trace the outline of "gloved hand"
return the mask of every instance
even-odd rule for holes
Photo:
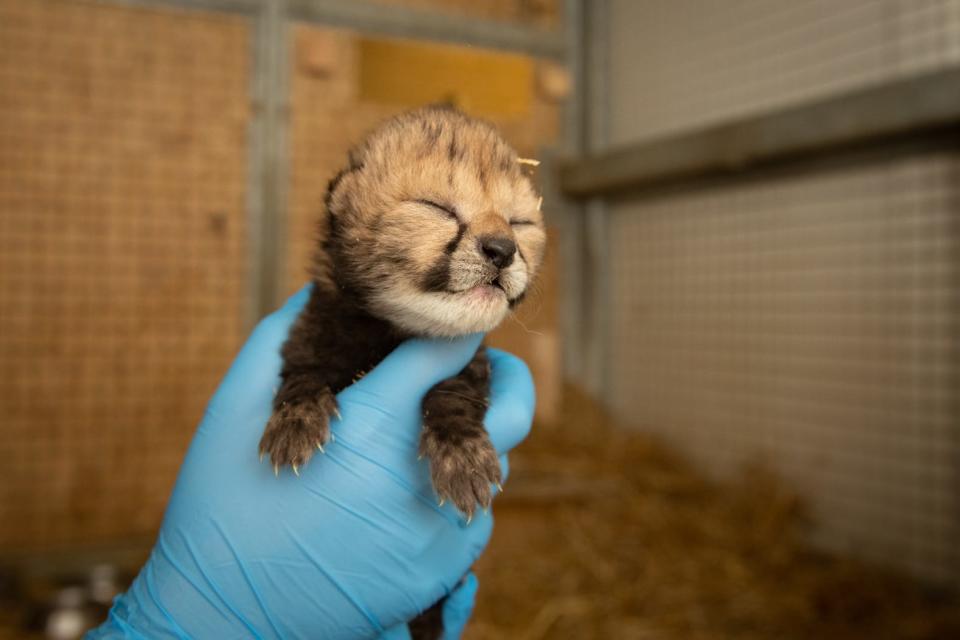
[[[268,460],[258,461],[257,444],[269,416],[281,365],[279,349],[309,294],[306,288],[258,325],[211,401],[184,461],[152,554],[128,592],[116,599],[107,622],[87,638],[143,637],[238,638],[328,638],[403,637],[403,623],[461,585],[443,612],[451,631],[458,634],[472,608],[475,577],[459,582],[490,539],[492,516],[478,512],[469,525],[450,504],[440,507],[430,484],[427,460],[417,460],[421,398],[432,385],[458,372],[470,360],[482,337],[477,335],[450,341],[410,340],[399,347],[363,379],[338,395],[342,419],[332,421],[333,441],[296,475],[284,468],[276,478]],[[493,371],[491,404],[485,423],[506,471],[505,453],[526,436],[532,419],[534,401],[532,381],[525,365],[513,356],[490,349]]]
[[[443,640],[459,640],[473,610],[478,584],[476,576],[471,572],[464,579],[453,591],[443,605],[442,614],[444,625],[444,631]],[[399,623],[380,636],[379,640],[412,640],[408,625],[404,623]]]

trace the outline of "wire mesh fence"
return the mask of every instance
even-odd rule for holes
[[[41,549],[153,534],[187,444],[206,401],[247,331],[253,277],[250,260],[252,228],[248,216],[250,132],[256,113],[251,103],[253,21],[243,16],[159,6],[142,8],[79,0],[0,0],[0,409],[4,434],[0,448],[10,462],[0,471],[0,549]],[[470,58],[476,68],[508,60],[525,100],[512,114],[489,114],[527,156],[560,135],[558,99],[532,90],[541,63],[523,55],[379,38],[358,32],[290,22],[289,164],[291,168],[285,251],[276,257],[286,293],[306,282],[326,185],[343,163],[348,149],[381,120],[415,105],[406,96],[365,96],[360,82],[374,43],[391,55],[414,49],[438,60]],[[558,3],[493,1],[444,6],[447,12],[525,24],[556,24]],[[484,90],[481,75],[469,86],[440,87],[438,97],[464,101],[466,94]],[[419,9],[438,9],[436,2],[403,2]],[[418,69],[403,71],[413,82]]]
[[[246,293],[245,138],[248,116],[248,27],[242,20],[222,16],[117,8],[102,4],[5,0],[0,3],[0,357],[0,408],[4,464],[0,473],[0,547],[39,547],[150,533],[155,529],[188,439],[208,397],[243,335],[242,309]]]
[[[760,458],[787,476],[814,505],[818,539],[827,546],[943,579],[960,577],[960,556],[951,542],[960,530],[957,387],[960,359],[957,281],[960,252],[960,155],[951,151],[900,157],[879,154],[850,163],[825,163],[801,173],[777,172],[728,185],[674,190],[672,194],[615,203],[610,218],[612,297],[609,376],[611,401],[623,419],[669,438],[720,475],[746,460]],[[802,103],[960,63],[960,3],[951,0],[922,2],[744,2],[718,4],[612,2],[612,96],[611,133],[614,144],[651,138]]]

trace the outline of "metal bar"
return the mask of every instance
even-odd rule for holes
[[[587,0],[564,0],[564,35],[566,42],[566,53],[564,61],[573,80],[573,89],[563,107],[564,136],[562,142],[565,152],[579,156],[586,153],[587,122],[585,98],[585,62],[584,21],[587,10]]]
[[[858,91],[845,95],[727,124],[605,152],[563,165],[560,169],[560,185],[565,194],[579,198],[645,189],[685,180],[739,173],[780,162],[822,156],[846,149],[856,149],[878,143],[939,134],[960,125],[960,67]]]
[[[287,139],[289,112],[289,29],[285,16],[286,0],[272,0],[261,5],[261,10],[254,23],[251,87],[252,118],[250,124],[248,158],[249,189],[248,194],[249,250],[251,286],[248,305],[248,318],[251,324],[274,309],[281,299],[286,216],[288,168]]]
[[[262,5],[261,0],[97,0],[113,5],[157,9],[180,9],[196,11],[230,13],[254,16],[261,10]]]
[[[585,277],[587,282],[583,340],[584,344],[584,388],[595,397],[604,401],[608,401],[609,345],[610,304],[609,289],[610,279],[608,201],[597,196],[585,201],[584,222]],[[608,141],[607,131],[609,86],[608,67],[608,0],[591,0],[586,4],[584,52],[586,74],[584,86],[586,145],[587,152],[594,153],[606,148]]]
[[[339,0],[288,0],[290,18],[298,21],[343,27],[401,38],[433,40],[521,52],[540,57],[562,58],[566,50],[563,32],[521,26],[509,23],[406,8],[369,2],[358,2]]]
[[[263,286],[261,279],[265,264],[263,252],[265,241],[260,232],[264,225],[263,175],[265,166],[263,149],[266,144],[267,130],[264,105],[267,92],[268,74],[263,54],[266,47],[263,17],[259,15],[253,23],[253,35],[250,41],[250,106],[251,110],[247,135],[247,183],[246,202],[247,218],[248,286],[245,316],[246,323],[250,328],[264,315]]]
[[[606,377],[607,331],[608,263],[606,205],[599,197],[583,202],[564,197],[557,184],[559,159],[551,155],[542,157],[541,176],[551,223],[559,227],[560,233],[564,289],[561,304],[564,378],[576,383],[596,397],[603,397]],[[606,141],[606,70],[605,40],[607,8],[607,0],[568,0],[565,5],[568,48],[567,65],[574,79],[574,89],[565,106],[564,131],[564,151],[568,157],[582,156],[590,150],[602,148]]]
[[[583,233],[584,220],[582,203],[563,196],[558,185],[559,172],[553,169],[560,164],[555,156],[542,154],[541,185],[545,198],[544,207],[548,214],[548,222],[558,227],[561,277],[564,284],[560,301],[560,321],[563,375],[565,379],[581,383],[584,370],[585,346],[582,336],[585,296]],[[585,141],[584,93],[582,89],[584,77],[582,24],[585,0],[564,0],[564,30],[567,42],[566,64],[573,81],[573,90],[563,106],[563,122],[562,153],[569,157],[583,156],[586,150]]]
[[[409,9],[403,7],[359,0],[286,0],[286,16],[290,19],[306,22],[351,28],[361,31],[414,39],[439,40],[453,43],[516,51],[549,58],[563,58],[567,50],[563,32],[522,26],[506,22],[478,19],[446,13]],[[252,16],[268,9],[279,0],[96,0],[122,6],[234,13]]]

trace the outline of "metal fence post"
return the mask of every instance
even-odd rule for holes
[[[275,308],[281,299],[286,237],[285,228],[289,165],[288,148],[289,99],[289,35],[286,0],[264,2],[254,21],[254,38],[252,44],[251,104],[252,108],[249,155],[249,203],[251,297],[248,316],[252,323]]]

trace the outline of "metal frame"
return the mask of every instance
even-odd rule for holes
[[[819,160],[839,153],[860,152],[881,145],[915,143],[921,139],[950,145],[960,125],[960,67],[893,82],[820,101],[697,131],[600,153],[561,167],[561,187],[568,196],[580,198],[615,195],[682,182],[687,185],[698,179],[720,177],[813,159]]]
[[[171,8],[204,12],[241,14],[257,20],[263,19],[270,13],[275,13],[288,20],[348,28],[402,38],[440,41],[521,52],[540,57],[563,59],[568,51],[564,32],[521,26],[515,24],[438,12],[412,9],[365,0],[94,0],[110,4],[163,9]]]
[[[560,302],[564,378],[577,384],[596,397],[604,397],[607,343],[608,281],[606,203],[598,198],[582,201],[565,196],[559,182],[559,167],[564,166],[564,159],[584,157],[605,147],[607,123],[607,58],[605,48],[607,28],[608,0],[567,0],[565,6],[567,49],[566,63],[573,77],[574,90],[565,106],[563,147],[558,151],[544,155],[540,174],[548,220],[560,230],[563,292]]]
[[[231,13],[251,16],[255,16],[261,9],[264,3],[259,0],[92,0],[95,2],[115,5],[161,9],[180,9],[219,13]]]
[[[289,166],[288,150],[290,42],[288,25],[293,21],[336,26],[401,38],[433,40],[521,52],[535,56],[561,59],[569,55],[565,33],[449,14],[410,9],[361,0],[94,0],[108,4],[156,9],[175,9],[241,15],[251,19],[254,36],[251,49],[252,70],[250,90],[253,115],[249,130],[250,141],[248,165],[249,187],[247,200],[250,234],[251,283],[246,318],[251,326],[261,317],[272,311],[280,302],[286,244],[284,218],[286,214]],[[577,6],[585,0],[568,0],[567,6]]]
[[[606,365],[609,351],[610,270],[608,229],[608,203],[600,197],[592,197],[585,202],[584,217],[584,247],[586,275],[589,285],[583,308],[585,312],[583,331],[579,339],[584,351],[584,365],[581,380],[584,387],[593,397],[607,401],[607,377],[610,367]],[[608,61],[609,7],[608,0],[594,0],[588,3],[589,11],[585,21],[584,49],[585,65],[589,72],[582,85],[586,112],[586,149],[588,154],[599,153],[608,146],[608,116],[609,78]]]
[[[573,90],[564,107],[563,119],[564,135],[560,149],[541,158],[543,162],[540,174],[548,220],[559,229],[560,252],[563,258],[560,265],[564,294],[560,300],[560,322],[562,334],[562,357],[564,378],[577,381],[583,372],[585,357],[582,339],[586,284],[584,273],[584,261],[583,204],[563,196],[557,181],[559,164],[562,157],[572,158],[584,156],[586,149],[586,93],[582,90],[586,70],[583,56],[585,32],[584,18],[587,11],[586,0],[565,0],[565,34],[568,48],[565,61],[572,78]]]
[[[289,155],[288,151],[289,107],[290,38],[286,17],[286,0],[274,0],[264,3],[253,24],[251,95],[252,113],[249,135],[250,142],[248,162],[248,221],[250,232],[251,289],[248,303],[247,318],[250,325],[273,310],[280,302],[285,264],[287,200],[289,184]]]
[[[463,17],[431,11],[417,10],[391,5],[383,5],[373,2],[345,0],[287,0],[289,8],[288,17],[292,20],[354,29],[393,37],[441,41],[521,52],[540,57],[561,58],[565,55],[565,43],[562,32],[525,27],[503,22]]]

